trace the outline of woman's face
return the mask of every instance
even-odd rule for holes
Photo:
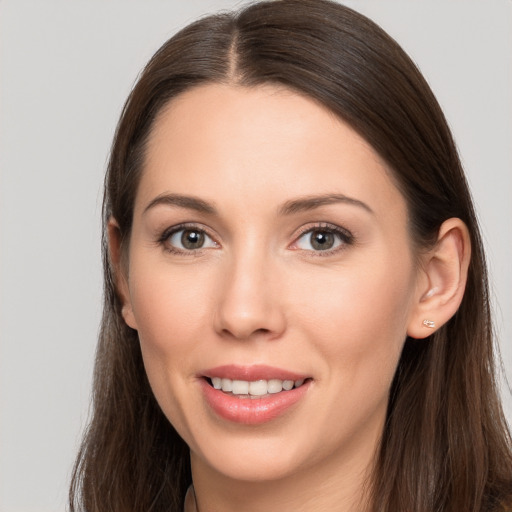
[[[381,159],[359,135],[316,102],[286,89],[268,86],[251,88],[209,84],[189,91],[172,101],[157,119],[149,141],[145,164],[136,199],[131,237],[124,314],[127,323],[138,330],[145,366],[153,391],[164,413],[190,447],[193,466],[242,480],[269,480],[328,467],[363,471],[371,459],[385,419],[389,390],[416,300],[418,275],[408,234],[406,205]]]

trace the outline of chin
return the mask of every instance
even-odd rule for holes
[[[206,465],[213,471],[227,478],[248,483],[256,483],[281,480],[292,475],[305,465],[301,460],[300,454],[291,453],[291,445],[286,446],[263,438],[250,443],[249,449],[247,443],[230,443],[230,447],[218,445],[215,450],[205,450],[202,454],[191,453],[192,464],[197,460]]]

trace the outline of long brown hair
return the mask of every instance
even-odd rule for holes
[[[137,334],[123,322],[107,245],[105,224],[112,216],[117,220],[123,240],[129,239],[136,192],[143,165],[145,147],[154,119],[166,103],[188,88],[207,83],[226,83],[249,87],[271,83],[285,86],[317,100],[349,124],[386,160],[408,204],[411,235],[417,247],[429,246],[436,238],[441,223],[452,216],[464,220],[471,235],[472,257],[465,296],[456,315],[426,340],[407,340],[391,388],[387,418],[370,488],[371,509],[384,512],[488,512],[503,509],[512,499],[512,451],[510,434],[503,415],[496,386],[494,350],[485,260],[474,210],[457,151],[442,111],[420,72],[396,42],[370,20],[346,7],[327,0],[280,0],[255,3],[237,12],[206,17],[186,27],[161,47],[145,68],[126,103],[117,128],[105,182],[103,251],[105,278],[104,311],[94,373],[93,415],[76,462],[70,494],[71,511],[181,511],[184,493],[191,481],[188,448],[158,407],[145,374]]]

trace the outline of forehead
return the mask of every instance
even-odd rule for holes
[[[147,145],[144,168],[137,200],[147,201],[156,195],[165,192],[199,195],[213,204],[225,201],[238,202],[248,206],[264,197],[267,203],[283,201],[286,197],[325,193],[338,193],[353,196],[362,201],[370,202],[376,210],[386,210],[393,204],[397,210],[405,210],[403,198],[390,177],[390,171],[370,145],[343,121],[312,99],[285,88],[267,85],[250,88],[215,84],[202,86],[189,90],[171,101],[160,113],[155,122]]]

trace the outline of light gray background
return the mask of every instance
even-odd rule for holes
[[[165,1],[161,0],[44,0],[0,0],[0,459],[0,512],[64,511],[70,471],[88,411],[93,356],[100,314],[101,288],[99,241],[101,183],[112,135],[122,104],[143,64],[175,30],[204,13],[241,4],[230,0]],[[497,323],[508,379],[512,381],[512,200],[512,2],[508,0],[421,1],[363,0],[346,2],[376,20],[398,40],[420,66],[441,102],[456,138],[475,198],[488,250],[496,300]],[[512,420],[512,401],[509,393],[504,397],[508,418]]]

